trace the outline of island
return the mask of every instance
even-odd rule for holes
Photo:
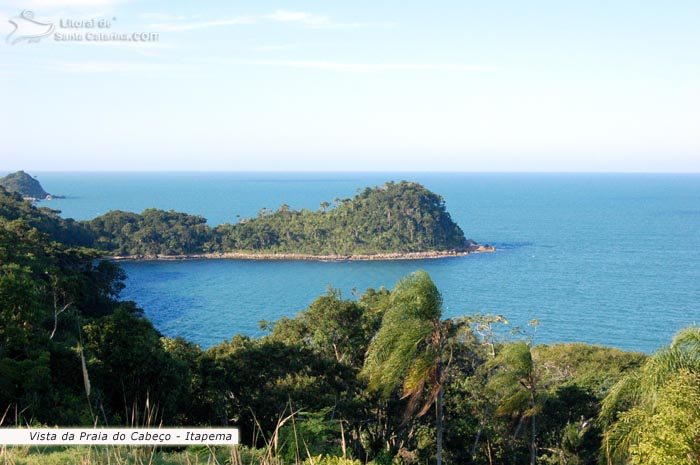
[[[43,200],[50,200],[54,198],[63,198],[60,196],[52,195],[46,192],[41,185],[38,180],[22,170],[9,174],[0,179],[0,185],[9,191],[18,193],[26,200],[34,201]]]
[[[493,247],[479,244],[465,237],[463,230],[451,219],[443,198],[415,182],[401,181],[361,190],[352,198],[337,198],[330,202],[322,202],[318,210],[293,210],[285,203],[275,210],[261,209],[256,217],[242,219],[236,223],[209,227],[204,217],[172,211],[149,209],[140,214],[121,211],[113,211],[83,223],[94,236],[93,247],[103,250],[116,259],[190,259],[213,258],[300,260],[383,260],[436,258],[494,251]]]
[[[462,228],[454,222],[446,208],[444,199],[416,182],[400,181],[361,190],[352,198],[335,199],[331,202],[322,202],[316,211],[305,209],[295,210],[284,204],[275,210],[261,209],[255,218],[243,218],[234,224],[226,223],[211,228],[203,216],[151,208],[140,213],[112,211],[91,220],[81,221],[60,217],[59,212],[21,200],[23,195],[0,186],[0,213],[9,220],[20,220],[70,246],[97,249],[112,260],[171,260],[194,259],[287,260],[388,260],[442,258],[494,251],[493,247],[466,238]]]
[[[118,263],[100,259],[104,252],[75,245],[96,238],[69,233],[88,232],[84,223],[72,223],[0,187],[0,412],[9,412],[2,425],[32,425],[31,439],[45,443],[38,446],[2,447],[0,459],[3,463],[204,463],[204,450],[219,454],[206,463],[351,465],[401,463],[433,463],[443,434],[445,463],[526,464],[536,449],[539,464],[569,464],[619,463],[687,463],[689,445],[696,446],[700,399],[700,331],[694,325],[678,332],[669,345],[651,356],[584,344],[533,345],[534,330],[506,331],[508,321],[503,315],[444,315],[440,290],[424,270],[402,277],[391,289],[370,287],[349,297],[331,287],[295,316],[292,308],[283,309],[278,320],[261,322],[262,335],[237,334],[207,349],[193,341],[161,334],[136,303],[119,297],[127,276]],[[124,448],[112,446],[51,447],[60,438],[53,426],[83,428],[82,441],[103,441],[107,427],[150,427],[154,430],[129,433],[133,442],[163,439],[157,425],[180,428],[189,441],[205,443],[197,449]],[[197,436],[193,427],[238,427],[243,448],[209,448],[206,442],[229,438]],[[209,304],[204,290],[192,293],[184,304],[195,310],[185,318],[198,319],[197,309]],[[230,308],[245,314],[261,315],[254,303],[232,294]],[[650,450],[661,460],[627,461],[631,452]],[[255,292],[276,292],[267,282],[259,282]],[[371,197],[393,191],[396,185],[366,193]],[[192,229],[207,232],[197,217],[182,216],[195,220]],[[448,228],[447,235],[462,243],[458,231]],[[326,206],[315,219],[320,221],[332,211]],[[176,230],[175,224],[158,224],[162,231]],[[381,227],[387,229],[385,208]],[[309,460],[298,460],[302,449]],[[400,221],[390,207],[392,221]],[[399,218],[405,222],[417,212]],[[270,446],[278,436],[280,446]],[[407,185],[416,194],[422,189]]]

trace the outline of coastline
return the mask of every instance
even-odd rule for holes
[[[106,258],[115,261],[176,261],[222,259],[239,260],[278,261],[282,260],[297,261],[365,261],[435,259],[470,255],[470,254],[495,252],[495,247],[477,244],[462,250],[434,251],[398,253],[363,254],[345,255],[318,255],[294,253],[262,253],[240,252],[214,253],[175,255],[139,255],[117,256],[106,256]]]

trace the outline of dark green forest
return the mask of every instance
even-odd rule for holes
[[[300,463],[299,443],[314,457],[351,457],[360,463],[545,464],[700,464],[700,329],[693,327],[682,330],[668,346],[651,356],[584,344],[537,345],[537,321],[524,328],[511,328],[503,315],[476,315],[443,319],[440,293],[426,273],[419,271],[402,279],[393,289],[371,289],[350,298],[331,288],[295,317],[260,323],[266,334],[258,339],[239,335],[206,350],[189,341],[162,336],[134,303],[118,299],[125,276],[119,265],[101,258],[104,252],[84,247],[81,226],[0,189],[0,411],[5,425],[236,425],[241,429],[242,443],[254,450],[270,444],[274,436],[279,463]]]
[[[24,171],[17,171],[0,178],[0,186],[11,192],[15,192],[18,193],[24,197],[36,199],[44,199],[49,195],[42,187],[38,181]]]
[[[9,219],[22,218],[33,226],[66,244],[95,248],[114,256],[144,257],[234,253],[273,254],[334,255],[338,256],[441,251],[466,251],[476,243],[466,239],[462,230],[452,219],[446,209],[444,199],[416,183],[403,181],[398,183],[389,182],[382,186],[360,190],[353,198],[335,199],[332,203],[323,201],[317,211],[290,209],[289,205],[282,205],[276,210],[261,209],[256,218],[243,218],[234,224],[226,224],[210,227],[203,216],[149,208],[140,214],[121,211],[112,211],[88,221],[78,222],[58,216],[58,212],[45,208],[40,209],[44,214],[37,218],[29,213],[30,205],[10,206],[5,201],[0,207],[5,209],[4,216]]]
[[[335,199],[332,203],[323,201],[317,211],[291,209],[288,205],[282,205],[276,210],[261,209],[256,218],[244,218],[234,224],[224,224],[211,228],[203,217],[168,211],[149,209],[140,214],[113,211],[82,224],[94,235],[93,246],[114,255],[130,256],[141,255],[177,255],[237,252],[271,254],[285,253],[315,255],[342,255],[464,250],[475,243],[465,239],[463,231],[451,218],[441,197],[416,183],[402,181],[360,191],[354,198]]]

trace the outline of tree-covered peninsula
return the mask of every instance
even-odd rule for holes
[[[212,228],[207,225],[205,218],[171,211],[149,209],[140,214],[113,211],[84,223],[95,237],[94,246],[116,256],[174,256],[208,254],[237,254],[254,256],[315,257],[351,257],[393,254],[432,253],[466,253],[478,249],[476,243],[465,238],[464,233],[447,212],[443,198],[417,183],[403,181],[398,183],[390,182],[380,187],[366,188],[352,198],[335,199],[333,203],[323,202],[317,211],[291,209],[288,205],[282,205],[276,210],[261,209],[256,218],[243,219],[234,224],[224,224]]]
[[[217,463],[334,465],[444,463],[484,465],[536,464],[627,465],[697,464],[700,451],[697,434],[700,423],[700,331],[696,326],[680,331],[670,344],[652,356],[581,344],[538,345],[528,330],[504,331],[508,321],[502,316],[476,314],[448,319],[442,312],[442,295],[426,272],[416,272],[400,280],[393,289],[370,289],[349,299],[332,288],[295,316],[260,324],[265,334],[254,339],[240,334],[206,350],[184,339],[163,337],[134,303],[120,300],[125,274],[115,262],[100,260],[101,252],[62,240],[76,227],[0,188],[0,426],[118,426],[135,425],[198,426],[231,425],[240,428],[242,445]],[[129,448],[7,448],[0,449],[0,461],[8,463],[203,463],[202,457],[171,457],[189,451]]]
[[[35,200],[40,200],[53,197],[45,191],[38,180],[37,180],[22,170],[9,174],[2,178],[0,178],[0,185],[9,191],[18,193],[25,198]]]

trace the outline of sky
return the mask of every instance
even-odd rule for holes
[[[558,0],[354,1],[278,1],[0,0],[0,171],[189,170],[224,171],[315,171],[700,172],[700,3],[696,0],[657,1],[633,0],[571,2]]]

